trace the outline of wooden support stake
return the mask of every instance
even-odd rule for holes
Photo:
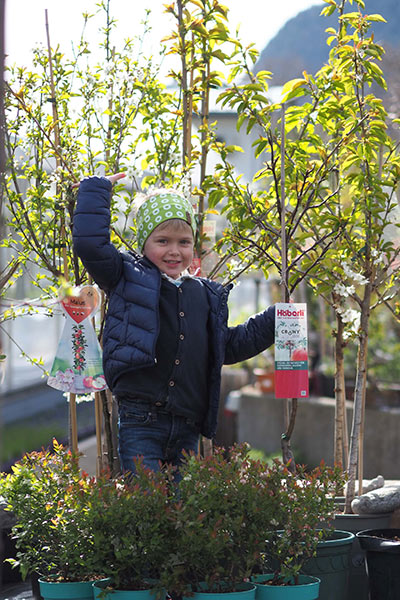
[[[69,404],[70,426],[70,447],[73,452],[76,453],[78,452],[77,424],[76,403],[76,394],[70,392],[69,397]]]
[[[361,419],[359,439],[358,456],[358,494],[360,497],[363,493],[363,486],[364,458],[364,434],[365,412],[365,393],[364,395],[363,402],[361,412]]]
[[[206,457],[212,456],[213,452],[212,440],[204,437],[202,439],[203,452],[203,456]]]
[[[103,468],[102,443],[102,438],[101,434],[102,428],[102,403],[100,393],[96,391],[95,396],[95,413],[96,435],[96,446],[97,450],[96,469],[96,475],[99,476]]]

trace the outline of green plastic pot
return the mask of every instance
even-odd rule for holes
[[[110,588],[110,591],[105,590],[107,583],[100,581],[92,583],[92,600],[114,600],[156,600],[156,594],[153,589],[139,590],[118,590]],[[158,597],[157,600],[161,600],[166,597],[166,592],[162,597]]]
[[[187,597],[183,596],[183,600],[251,600],[255,600],[256,590],[256,586],[252,583],[242,583],[237,591],[231,592],[214,592],[205,590],[200,592],[195,592],[193,596]]]
[[[352,564],[351,561],[352,547],[355,537],[354,533],[340,530],[336,530],[331,533],[327,539],[318,542],[316,556],[311,559],[305,564],[303,569],[304,573],[318,577],[321,581],[319,596],[319,600],[346,600],[348,591],[349,578]]]
[[[43,579],[39,579],[39,584],[40,594],[43,600],[93,600],[93,588],[94,580],[90,581],[72,582],[57,582],[59,581],[50,582]],[[109,580],[105,579],[100,581],[104,582],[103,585],[106,585]]]
[[[256,600],[317,600],[319,596],[320,580],[316,577],[309,575],[298,575],[298,584],[294,584],[292,579],[287,579],[287,585],[281,585],[277,586],[264,583],[274,578],[274,574],[264,574],[256,576],[252,580],[256,587]]]

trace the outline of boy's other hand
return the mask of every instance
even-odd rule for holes
[[[113,184],[117,182],[119,180],[125,177],[126,177],[126,173],[122,172],[119,173],[110,175],[104,177],[107,179]],[[73,189],[75,188],[79,188],[80,184],[80,183],[81,182],[72,184],[71,188]]]

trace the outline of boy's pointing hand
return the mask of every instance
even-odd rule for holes
[[[121,172],[119,173],[118,173],[107,176],[105,177],[113,184],[117,182],[117,181],[125,177],[126,177],[126,173],[122,172]],[[72,189],[79,188],[80,184],[80,182],[78,183],[73,183],[71,187]]]
[[[116,183],[119,180],[126,177],[126,173],[122,172],[119,173],[107,176],[106,177],[112,184]]]

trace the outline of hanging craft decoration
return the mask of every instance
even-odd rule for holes
[[[307,307],[305,303],[276,303],[275,308],[276,313],[275,324],[275,398],[305,398],[309,396],[308,364]]]
[[[90,320],[99,308],[101,299],[99,290],[94,286],[88,285],[76,289],[74,294],[62,299],[61,303],[66,319],[54,361],[47,381],[48,385],[56,389],[81,395],[104,390],[107,386],[105,381],[102,364],[102,352],[93,326]]]

